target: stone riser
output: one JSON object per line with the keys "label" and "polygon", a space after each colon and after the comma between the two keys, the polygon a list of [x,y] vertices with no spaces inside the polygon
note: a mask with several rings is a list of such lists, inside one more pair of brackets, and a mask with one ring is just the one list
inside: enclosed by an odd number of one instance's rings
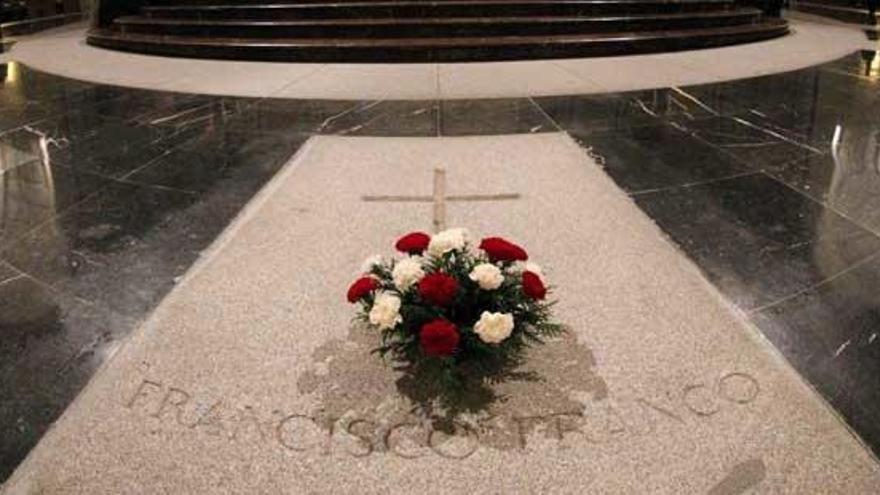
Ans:
{"label": "stone riser", "polygon": [[453,62],[619,55],[623,53],[644,53],[704,48],[762,40],[784,35],[788,30],[786,23],[766,23],[753,26],[657,33],[632,33],[626,36],[586,36],[557,39],[547,37],[487,38],[428,39],[342,40],[275,40],[271,43],[262,42],[237,44],[231,39],[205,40],[182,37],[121,35],[113,32],[93,32],[88,41],[93,45],[129,51],[174,56],[206,58],[276,61],[388,62]]}
{"label": "stone riser", "polygon": [[820,3],[825,5],[842,7],[845,8],[850,8],[867,10],[867,0],[819,0],[814,3]]}
{"label": "stone riser", "polygon": [[520,18],[408,19],[354,20],[346,22],[318,21],[302,21],[266,23],[237,22],[189,22],[180,20],[160,22],[156,19],[134,18],[116,20],[122,33],[210,37],[275,38],[370,38],[510,36],[573,34],[673,30],[755,24],[760,22],[761,16],[758,10],[744,9],[740,11],[706,14],[695,14],[577,18],[542,18],[532,19]]}
{"label": "stone riser", "polygon": [[731,0],[446,0],[428,2],[416,0],[355,0],[266,3],[176,2],[164,0],[139,6],[103,20],[89,36],[90,44],[116,49],[173,56],[282,61],[395,62],[439,62],[597,56],[679,50],[746,42],[776,37],[788,32],[783,21],[765,21],[759,9],[739,7]]}
{"label": "stone riser", "polygon": [[[357,4],[366,5],[377,5],[393,3],[420,4],[424,6],[479,4],[483,5],[492,4],[500,6],[525,3],[549,5],[570,4],[590,4],[597,5],[626,4],[630,5],[651,4],[657,5],[662,4],[724,4],[731,5],[736,4],[735,0],[226,0],[151,0],[143,3],[145,9],[155,10],[164,9],[201,9],[238,8],[242,9],[293,8],[316,4],[349,5]],[[851,0],[835,0],[842,2]]]}
{"label": "stone riser", "polygon": [[828,17],[849,23],[860,24],[866,24],[870,23],[870,18],[866,9],[858,8],[835,7],[834,5],[825,5],[799,2],[792,5],[792,9],[803,12]]}
{"label": "stone riser", "polygon": [[145,16],[173,19],[256,20],[276,21],[286,19],[330,19],[462,17],[567,16],[587,16],[684,13],[689,12],[716,12],[734,8],[734,3],[727,1],[697,1],[669,2],[665,1],[599,2],[588,0],[580,0],[556,2],[517,0],[500,2],[496,1],[450,2],[427,3],[410,1],[388,2],[347,2],[340,3],[318,2],[284,6],[263,7],[259,6],[205,6],[149,7],[142,9]]}

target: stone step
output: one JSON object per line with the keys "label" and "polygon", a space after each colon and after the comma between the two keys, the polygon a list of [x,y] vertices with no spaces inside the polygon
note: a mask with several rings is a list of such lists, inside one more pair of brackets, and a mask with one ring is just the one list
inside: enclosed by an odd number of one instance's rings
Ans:
{"label": "stone step", "polygon": [[329,18],[474,17],[551,16],[593,16],[621,14],[707,12],[732,9],[736,7],[733,0],[482,0],[443,0],[432,2],[413,0],[383,1],[329,1],[325,0],[292,4],[225,4],[151,6],[142,8],[143,14],[151,17],[174,18],[242,20],[246,19],[276,21],[284,19],[314,18],[323,19]]}
{"label": "stone step", "polygon": [[797,1],[799,2],[793,2],[790,8],[804,12],[828,17],[845,22],[857,24],[876,24],[876,18],[872,21],[866,8],[848,7],[823,3],[805,2]]}
{"label": "stone step", "polygon": [[381,37],[393,38],[410,37],[456,37],[522,35],[541,35],[671,30],[754,24],[760,22],[761,12],[755,9],[738,9],[728,11],[667,14],[641,14],[594,17],[547,16],[533,17],[473,17],[329,19],[291,19],[271,21],[237,20],[211,20],[156,18],[138,16],[118,18],[115,22],[122,33],[217,37],[264,38],[358,38]]}
{"label": "stone step", "polygon": [[710,28],[657,31],[601,33],[595,34],[436,38],[280,38],[268,39],[206,38],[118,32],[114,30],[93,30],[89,36],[89,43],[108,48],[164,55],[207,58],[280,61],[389,62],[441,62],[616,55],[623,53],[641,53],[702,48],[767,39],[783,35],[789,31],[785,21],[769,20],[755,24]]}
{"label": "stone step", "polygon": [[[814,0],[812,3],[834,6],[849,8],[862,9],[867,10],[867,0]],[[797,3],[796,1],[791,3]]]}

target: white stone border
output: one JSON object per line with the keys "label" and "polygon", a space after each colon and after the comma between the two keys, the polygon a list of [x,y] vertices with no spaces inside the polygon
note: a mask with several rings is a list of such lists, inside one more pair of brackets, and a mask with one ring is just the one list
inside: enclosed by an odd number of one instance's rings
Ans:
{"label": "white stone border", "polygon": [[599,93],[709,83],[788,71],[820,64],[849,54],[860,49],[877,47],[858,28],[791,19],[792,34],[778,39],[744,45],[671,53],[614,57],[513,62],[430,64],[333,64],[245,62],[187,59],[132,54],[90,47],[83,40],[85,27],[57,30],[21,39],[3,58],[20,62],[49,73],[87,81],[140,88],[207,94],[252,97],[279,97],[313,99],[400,99],[407,100],[521,97]]}

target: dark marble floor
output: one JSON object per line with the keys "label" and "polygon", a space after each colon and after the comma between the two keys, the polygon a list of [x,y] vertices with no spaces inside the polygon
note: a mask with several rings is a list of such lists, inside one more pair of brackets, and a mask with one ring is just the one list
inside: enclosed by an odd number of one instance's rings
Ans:
{"label": "dark marble floor", "polygon": [[[820,66],[788,73],[708,85],[664,89],[609,96],[536,99],[539,106],[601,161],[614,180],[697,264],[730,300],[742,308],[798,371],[841,413],[874,451],[880,453],[880,223],[880,53],[863,52]],[[607,109],[611,98],[620,99],[613,112]]]}
{"label": "dark marble floor", "polygon": [[0,481],[6,477],[133,328],[139,324],[236,214],[311,135],[452,136],[566,131],[570,133],[733,301],[743,309],[802,374],[842,413],[874,450],[880,452],[880,246],[880,84],[880,55],[867,51],[812,69],[711,85],[601,95],[489,100],[435,101],[317,101],[232,98],[128,89],[81,82],[45,74],[13,62],[0,66],[0,383]]}

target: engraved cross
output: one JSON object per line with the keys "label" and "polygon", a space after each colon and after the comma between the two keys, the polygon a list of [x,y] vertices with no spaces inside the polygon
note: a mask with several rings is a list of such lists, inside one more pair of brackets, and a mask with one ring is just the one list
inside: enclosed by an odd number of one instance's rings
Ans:
{"label": "engraved cross", "polygon": [[435,233],[446,229],[446,202],[453,202],[503,201],[521,199],[521,194],[462,195],[446,195],[446,170],[440,167],[434,170],[433,192],[432,196],[381,195],[363,196],[362,200],[368,202],[404,202],[433,203],[433,226]]}

